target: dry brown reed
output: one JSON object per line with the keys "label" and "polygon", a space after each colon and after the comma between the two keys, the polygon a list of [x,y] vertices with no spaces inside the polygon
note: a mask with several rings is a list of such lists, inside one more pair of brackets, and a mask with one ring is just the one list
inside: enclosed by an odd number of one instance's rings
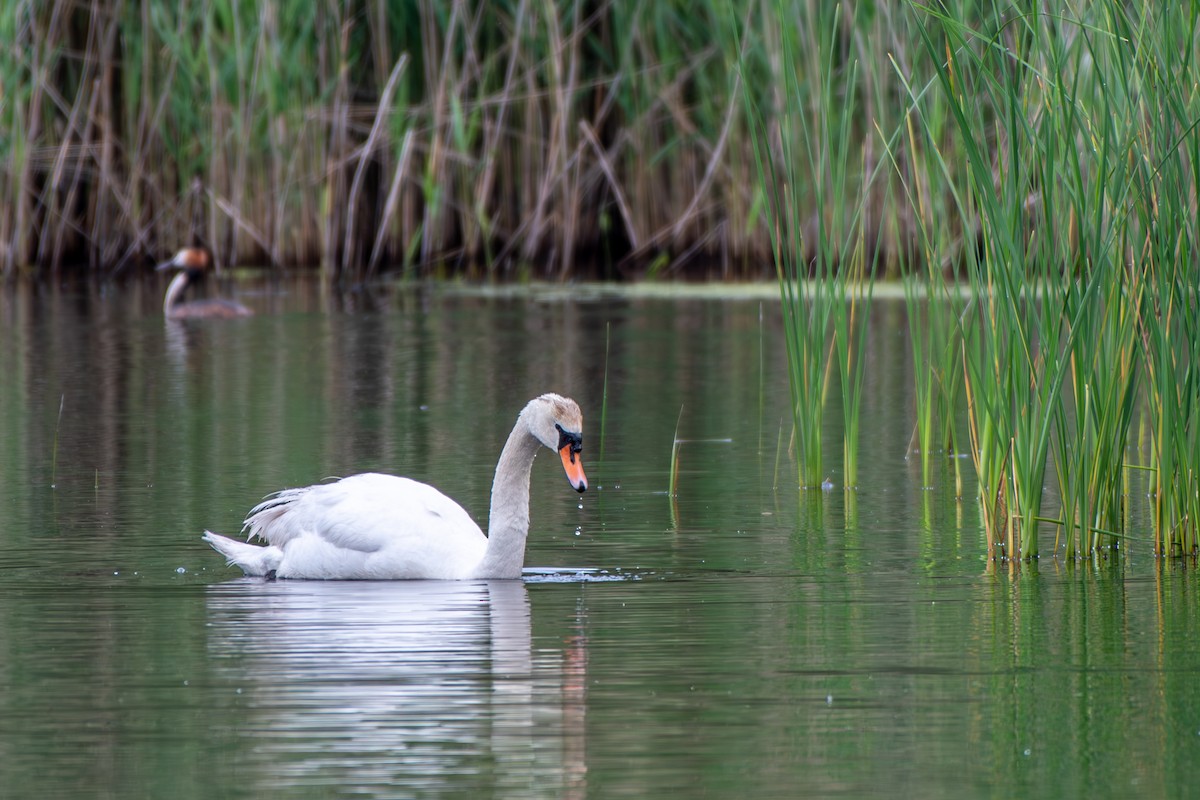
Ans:
{"label": "dry brown reed", "polygon": [[[222,264],[319,265],[331,276],[360,277],[393,266],[412,274],[508,278],[769,277],[774,271],[744,97],[772,122],[790,101],[836,117],[822,102],[857,96],[850,149],[861,154],[846,183],[864,220],[864,236],[886,272],[914,262],[918,225],[909,204],[888,202],[891,171],[918,181],[904,148],[880,143],[900,128],[911,103],[901,78],[929,60],[916,42],[910,5],[838,3],[838,14],[816,0],[779,4],[647,3],[520,0],[382,3],[205,0],[192,4],[9,0],[0,22],[0,271],[54,271],[74,264],[111,272],[149,263],[183,244],[205,244]],[[805,84],[823,91],[787,101],[778,81],[784,58],[779,32],[797,14],[816,23],[799,26],[806,51],[830,42],[829,75],[807,75],[814,63],[798,64]],[[834,211],[812,191],[817,177],[801,169],[794,190],[805,242]],[[940,253],[957,252],[964,238],[951,197],[933,197],[927,207],[946,242]]]}
{"label": "dry brown reed", "polygon": [[509,277],[637,276],[651,263],[669,271],[714,270],[727,277],[766,274],[769,247],[754,201],[757,189],[735,87],[733,22],[721,6],[562,2],[360,4],[214,0],[193,4],[54,1],[8,4],[0,24],[0,209],[0,271],[53,272],[76,264],[111,272],[145,264],[186,243],[210,246],[220,264],[320,265],[331,275],[362,275],[394,264],[421,273]]}

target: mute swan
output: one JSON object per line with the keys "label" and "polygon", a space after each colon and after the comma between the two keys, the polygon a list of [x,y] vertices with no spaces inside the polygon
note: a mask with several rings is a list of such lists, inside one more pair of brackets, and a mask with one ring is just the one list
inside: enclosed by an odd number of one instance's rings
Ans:
{"label": "mute swan", "polygon": [[522,410],[500,456],[493,483],[487,537],[461,506],[429,485],[405,478],[375,473],[359,474],[326,484],[283,490],[251,509],[242,530],[267,542],[266,547],[244,543],[207,531],[203,538],[229,561],[252,576],[313,579],[451,579],[520,578],[529,523],[529,492],[531,467],[540,445],[557,451],[571,486],[580,494],[588,488],[580,454],[582,447],[582,414],[575,401],[552,393],[532,399]]}
{"label": "mute swan", "polygon": [[180,273],[171,281],[165,294],[163,307],[165,316],[172,319],[197,318],[230,318],[251,316],[253,311],[238,302],[221,298],[183,302],[181,298],[188,288],[202,281],[212,263],[211,256],[206,249],[194,247],[180,249],[172,259],[159,265],[156,270],[180,269]]}

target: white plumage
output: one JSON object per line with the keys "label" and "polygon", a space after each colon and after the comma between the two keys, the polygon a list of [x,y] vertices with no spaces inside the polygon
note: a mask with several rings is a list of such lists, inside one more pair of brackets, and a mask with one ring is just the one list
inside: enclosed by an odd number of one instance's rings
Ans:
{"label": "white plumage", "polygon": [[318,579],[420,579],[513,578],[520,577],[529,522],[529,475],[534,457],[542,445],[558,451],[568,478],[575,491],[584,492],[587,485],[580,458],[582,416],[575,401],[550,393],[531,400],[519,416],[500,457],[493,484],[488,536],[459,504],[431,486],[406,478],[376,473],[359,474],[326,484],[283,490],[253,508],[245,520],[243,531],[268,543],[262,547],[208,532],[202,538],[249,575]]}

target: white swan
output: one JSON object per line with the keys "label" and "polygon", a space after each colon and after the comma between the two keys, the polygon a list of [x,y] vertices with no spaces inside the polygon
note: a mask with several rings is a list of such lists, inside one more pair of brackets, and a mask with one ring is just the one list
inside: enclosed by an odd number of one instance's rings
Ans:
{"label": "white swan", "polygon": [[521,577],[529,519],[529,485],[532,462],[542,444],[558,452],[571,487],[581,493],[588,488],[580,454],[582,446],[582,415],[575,401],[555,394],[545,394],[530,401],[521,412],[498,460],[492,491],[488,533],[487,537],[461,506],[431,486],[405,478],[375,473],[359,474],[327,484],[283,490],[251,509],[242,530],[267,542],[267,546],[251,545],[207,531],[202,538],[248,575],[308,579],[460,579]]}

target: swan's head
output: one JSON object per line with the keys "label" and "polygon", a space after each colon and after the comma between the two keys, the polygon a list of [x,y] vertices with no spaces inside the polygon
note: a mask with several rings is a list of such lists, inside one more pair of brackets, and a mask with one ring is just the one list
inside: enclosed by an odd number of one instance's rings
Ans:
{"label": "swan's head", "polygon": [[582,493],[587,490],[587,480],[583,469],[581,454],[583,440],[582,435],[582,413],[575,401],[550,392],[532,400],[521,415],[526,417],[531,433],[543,444],[558,453],[569,482],[576,491]]}

